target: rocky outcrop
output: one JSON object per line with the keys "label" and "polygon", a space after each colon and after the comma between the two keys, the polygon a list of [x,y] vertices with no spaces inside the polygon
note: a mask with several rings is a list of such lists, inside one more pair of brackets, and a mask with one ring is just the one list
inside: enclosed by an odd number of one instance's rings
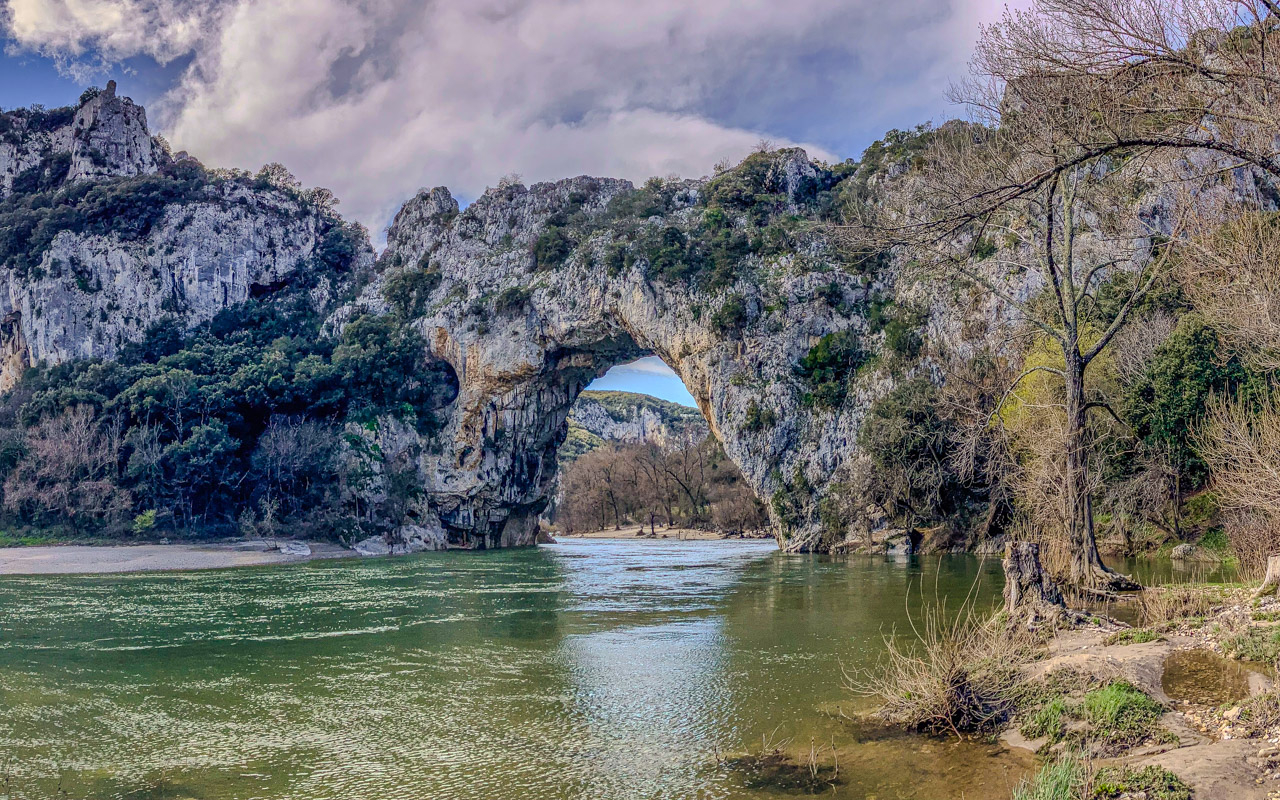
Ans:
{"label": "rocky outcrop", "polygon": [[23,173],[43,170],[50,173],[42,176],[45,181],[60,183],[107,177],[131,176],[154,173],[167,156],[148,132],[145,110],[128,98],[116,96],[116,82],[110,81],[105,89],[95,95],[89,92],[80,106],[49,111],[25,109],[0,114],[0,199],[8,196]]}
{"label": "rocky outcrop", "polygon": [[[0,314],[9,322],[0,331],[0,391],[11,387],[26,366],[40,362],[55,364],[78,358],[113,358],[125,344],[139,341],[151,326],[166,319],[187,327],[212,319],[218,312],[279,286],[297,271],[307,268],[334,221],[280,192],[255,188],[233,180],[204,186],[190,201],[166,205],[147,235],[135,238],[116,233],[60,232],[34,269],[0,269]],[[371,250],[363,256],[366,266],[372,263]],[[334,287],[318,287],[322,294]]]}
{"label": "rocky outcrop", "polygon": [[[20,202],[34,191],[47,193],[83,181],[95,181],[98,194],[76,193],[65,203],[58,233],[41,245],[38,225],[23,229],[24,241],[9,245],[0,274],[0,392],[12,387],[27,367],[40,362],[53,365],[74,359],[115,357],[124,345],[140,341],[148,330],[159,323],[190,327],[211,319],[222,310],[278,290],[295,278],[308,279],[318,312],[326,308],[340,287],[322,273],[319,255],[327,238],[351,230],[335,214],[300,191],[276,187],[243,175],[212,175],[191,159],[170,162],[148,133],[144,110],[128,99],[116,96],[114,83],[79,107],[67,124],[49,131],[33,131],[35,116],[7,115],[11,126],[0,148],[0,172],[7,192],[14,186],[13,170],[56,160],[67,165],[65,177],[42,175],[40,185],[27,193],[11,193],[11,202]],[[371,268],[373,253],[362,233],[349,273]],[[47,205],[38,205],[22,219],[48,212]]]}
{"label": "rocky outcrop", "polygon": [[604,441],[632,444],[637,443],[651,443],[666,448],[686,443],[698,443],[710,435],[706,422],[698,410],[645,395],[613,391],[584,391],[573,405],[568,420],[570,425],[580,427],[588,434]]}
{"label": "rocky outcrop", "polygon": [[[616,364],[656,354],[682,378],[726,452],[760,496],[774,499],[771,509],[780,541],[787,550],[809,550],[827,547],[816,509],[824,488],[853,447],[860,419],[878,387],[874,379],[855,385],[833,408],[814,404],[796,366],[824,336],[850,330],[868,334],[865,306],[889,276],[851,271],[835,246],[813,231],[797,232],[792,246],[769,255],[744,254],[731,279],[714,288],[693,289],[689,282],[656,275],[655,256],[641,242],[679,241],[703,224],[705,182],[690,181],[667,187],[662,214],[620,219],[634,187],[623,181],[583,177],[529,187],[510,184],[488,192],[463,211],[444,188],[425,191],[406,205],[389,231],[384,272],[344,314],[393,308],[410,313],[434,356],[450,363],[461,386],[433,448],[425,448],[418,467],[428,504],[454,546],[489,547],[531,544],[554,472],[556,450],[565,436],[567,415],[584,386]],[[749,166],[773,201],[793,211],[834,181],[830,172],[796,149],[762,156]],[[722,223],[744,229],[745,214]],[[426,287],[409,297],[407,286]]]}

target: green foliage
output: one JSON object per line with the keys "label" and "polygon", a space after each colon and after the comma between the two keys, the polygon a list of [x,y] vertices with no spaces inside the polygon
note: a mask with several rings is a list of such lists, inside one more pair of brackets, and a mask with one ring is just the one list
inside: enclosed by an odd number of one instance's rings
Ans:
{"label": "green foliage", "polygon": [[1154,733],[1164,709],[1162,705],[1125,680],[1118,680],[1086,694],[1081,705],[1080,715],[1089,725],[1094,735],[1100,736],[1113,743],[1126,744],[1138,744]]}
{"label": "green foliage", "polygon": [[14,193],[28,194],[49,191],[61,186],[69,172],[72,158],[69,152],[47,153],[39,163],[25,170],[14,177],[12,188]]}
{"label": "green foliage", "polygon": [[432,267],[411,269],[395,273],[386,280],[383,287],[383,296],[401,319],[411,319],[421,316],[425,310],[427,300],[442,282],[442,276],[439,270]]}
{"label": "green foliage", "polygon": [[96,86],[92,86],[85,89],[79,97],[78,106],[82,107],[92,100],[97,98],[101,93],[101,89]]}
{"label": "green foliage", "polygon": [[541,271],[554,269],[564,264],[572,253],[576,246],[566,233],[564,228],[554,225],[548,225],[539,235],[533,245],[532,249],[535,265],[535,270]]}
{"label": "green foliage", "polygon": [[1192,800],[1193,794],[1191,788],[1176,775],[1165,768],[1155,765],[1150,765],[1137,770],[1127,766],[1110,766],[1100,769],[1094,776],[1091,800],[1116,800],[1123,798],[1144,797],[1150,800]]}
{"label": "green foliage", "polygon": [[1252,627],[1245,631],[1226,638],[1222,643],[1224,651],[1241,660],[1263,663],[1274,663],[1280,656],[1280,628]]}
{"label": "green foliage", "polygon": [[749,315],[745,298],[740,295],[733,295],[718,309],[713,313],[710,319],[710,325],[713,331],[722,336],[739,333],[747,323]]}
{"label": "green foliage", "polygon": [[1068,714],[1068,705],[1065,697],[1057,696],[1046,703],[1029,717],[1020,728],[1022,735],[1030,739],[1046,738],[1052,742],[1060,741],[1065,733]]}
{"label": "green foliage", "polygon": [[[149,175],[104,182],[77,182],[56,190],[52,189],[23,194],[15,193],[0,203],[0,262],[24,277],[37,267],[56,236],[63,231],[94,235],[114,235],[123,241],[133,241],[145,237],[169,207],[203,200],[207,181],[203,174],[185,172],[177,175]],[[49,165],[41,175],[52,176],[53,165]],[[46,179],[36,176],[37,185]]]}
{"label": "green foliage", "polygon": [[927,378],[919,377],[903,382],[871,405],[858,434],[858,445],[870,457],[874,468],[869,487],[869,500],[889,511],[901,524],[912,526],[956,513],[968,496],[963,484],[949,467],[948,460],[952,424],[941,416],[937,407],[938,390]]}
{"label": "green foliage", "polygon": [[808,519],[808,508],[812,501],[813,487],[801,469],[797,468],[792,481],[788,483],[775,473],[774,478],[780,485],[771,498],[771,504],[776,516],[786,527],[786,533],[803,525]]}
{"label": "green foliage", "polygon": [[1111,635],[1104,641],[1104,645],[1123,645],[1138,644],[1161,641],[1165,638],[1158,633],[1146,628],[1128,628]]}
{"label": "green foliage", "polygon": [[512,313],[523,309],[532,297],[532,290],[520,287],[508,287],[498,294],[494,301],[495,311],[500,314],[507,313]]}
{"label": "green foliage", "polygon": [[1124,416],[1140,437],[1150,445],[1167,449],[1178,469],[1194,482],[1201,483],[1207,476],[1207,469],[1191,441],[1192,434],[1203,413],[1206,401],[1214,394],[1243,392],[1258,395],[1265,389],[1265,378],[1249,371],[1236,357],[1225,353],[1216,331],[1197,315],[1191,315],[1182,319],[1168,339],[1160,345],[1143,374],[1126,390],[1122,407]]}
{"label": "green foliage", "polygon": [[998,248],[996,244],[988,238],[984,237],[976,241],[973,248],[973,258],[978,261],[983,261],[991,257],[996,253]]}
{"label": "green foliage", "polygon": [[614,220],[637,219],[643,220],[668,214],[675,206],[676,185],[664,181],[656,177],[648,180],[641,188],[628,192],[623,192],[612,199],[606,212],[608,217]]}
{"label": "green foliage", "polygon": [[1066,755],[1044,765],[1033,777],[1024,780],[1014,789],[1013,800],[1080,800],[1080,794],[1088,783],[1088,770],[1080,759],[1071,755]]}
{"label": "green foliage", "polygon": [[[89,406],[102,429],[118,430],[118,449],[108,481],[127,497],[135,535],[158,528],[217,529],[233,527],[242,510],[268,504],[286,519],[318,518],[327,524],[340,523],[336,423],[393,414],[429,436],[435,425],[434,411],[456,396],[457,380],[446,364],[430,360],[417,333],[397,316],[362,316],[350,321],[337,338],[326,337],[308,296],[316,275],[305,275],[272,295],[233,307],[188,334],[170,320],[154,325],[142,342],[123,348],[115,362],[80,361],[32,369],[0,405],[0,419],[14,419],[20,437],[77,407]],[[59,523],[57,508],[38,517],[24,509],[10,509],[19,524]],[[341,244],[317,258],[318,265],[343,253]]]}
{"label": "green foliage", "polygon": [[132,529],[135,535],[144,535],[153,529],[156,525],[157,515],[155,509],[148,509],[134,516]]}
{"label": "green foliage", "polygon": [[[737,166],[714,177],[706,187],[705,200],[709,207],[746,213],[755,224],[763,225],[774,215],[786,210],[787,200],[784,171],[778,168],[780,162],[790,151],[754,153]],[[812,200],[822,187],[815,181],[808,180],[796,191],[797,201]]]}
{"label": "green foliage", "polygon": [[810,390],[805,396],[805,403],[833,410],[843,404],[848,388],[848,381],[868,359],[868,354],[862,349],[858,335],[852,329],[825,335],[810,350],[797,366],[797,374],[808,383]]}
{"label": "green foliage", "polygon": [[759,432],[774,428],[777,422],[777,417],[772,408],[762,406],[754,400],[747,407],[742,426],[742,430],[750,432]]}

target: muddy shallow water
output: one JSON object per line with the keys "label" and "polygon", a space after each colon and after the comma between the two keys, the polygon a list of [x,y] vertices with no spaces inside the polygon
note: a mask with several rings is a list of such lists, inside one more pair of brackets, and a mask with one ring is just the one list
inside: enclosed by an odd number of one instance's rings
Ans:
{"label": "muddy shallow water", "polygon": [[996,603],[1002,585],[998,561],[959,556],[902,561],[783,555],[768,542],[572,541],[565,544],[508,552],[428,554],[398,559],[309,563],[291,567],[176,574],[0,578],[0,744],[7,759],[9,798],[147,798],[365,800],[396,798],[471,800],[683,798],[738,800],[796,796],[733,767],[735,757],[777,747],[798,764],[812,756],[836,777],[832,797],[1006,799],[1031,760],[982,742],[945,742],[890,734],[851,723],[845,714],[868,705],[842,687],[842,670],[868,669],[883,651],[883,634],[910,630],[905,608],[937,595],[961,600],[975,586],[980,605]]}
{"label": "muddy shallow water", "polygon": [[1205,705],[1220,705],[1239,702],[1250,696],[1250,679],[1258,670],[1242,663],[1228,659],[1210,650],[1204,649],[1175,651],[1166,659],[1162,680],[1162,689],[1171,699]]}

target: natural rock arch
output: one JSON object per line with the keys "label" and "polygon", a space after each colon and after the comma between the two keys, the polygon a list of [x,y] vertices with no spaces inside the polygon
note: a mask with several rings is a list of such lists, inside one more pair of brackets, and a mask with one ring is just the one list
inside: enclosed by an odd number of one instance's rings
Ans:
{"label": "natural rock arch", "polygon": [[[579,392],[611,367],[653,353],[680,375],[729,457],[768,506],[780,544],[789,551],[824,549],[844,531],[824,531],[817,509],[832,476],[855,449],[856,433],[871,387],[851,386],[849,400],[830,410],[809,405],[795,366],[824,335],[867,326],[862,310],[879,285],[876,277],[837,267],[839,255],[821,236],[810,236],[803,251],[752,260],[735,280],[713,290],[693,288],[693,282],[655,277],[651,258],[623,256],[615,200],[634,191],[627,181],[581,177],[550,184],[500,186],[463,210],[444,188],[425,191],[402,208],[389,232],[382,274],[345,313],[398,313],[413,320],[433,356],[447,362],[459,378],[457,399],[440,411],[441,433],[414,451],[426,507],[415,527],[453,546],[492,547],[531,544],[554,475],[556,450],[563,440],[567,415]],[[773,155],[770,179],[794,209],[801,194],[831,177],[798,150]],[[634,221],[642,237],[698,224],[703,181],[677,184],[665,215]],[[572,241],[558,248],[556,235]]]}

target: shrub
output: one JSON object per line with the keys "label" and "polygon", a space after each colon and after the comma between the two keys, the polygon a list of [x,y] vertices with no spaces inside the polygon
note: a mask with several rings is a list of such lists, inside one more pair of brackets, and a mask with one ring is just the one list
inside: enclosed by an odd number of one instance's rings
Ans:
{"label": "shrub", "polygon": [[532,250],[536,271],[555,269],[565,263],[575,248],[575,244],[568,236],[562,227],[550,225],[539,234],[533,245]]}
{"label": "shrub", "polygon": [[806,403],[833,410],[843,404],[847,391],[849,378],[868,361],[868,355],[861,347],[858,335],[850,329],[823,336],[798,364],[797,373],[809,383],[810,391],[805,397]]}
{"label": "shrub", "polygon": [[1155,587],[1145,589],[1138,597],[1140,617],[1144,625],[1158,627],[1207,616],[1213,608],[1212,598],[1198,590],[1170,587]]}
{"label": "shrub", "polygon": [[741,295],[733,295],[721,307],[713,313],[710,319],[710,325],[713,331],[722,336],[739,332],[746,324],[748,320],[748,309],[746,301]]}
{"label": "shrub", "polygon": [[1091,800],[1117,800],[1121,798],[1145,797],[1149,800],[1192,800],[1193,794],[1191,788],[1173,773],[1158,765],[1150,765],[1139,770],[1126,766],[1111,766],[1100,769],[1093,778]]}
{"label": "shrub", "polygon": [[960,733],[992,731],[1005,722],[1014,711],[1027,685],[1023,667],[1032,659],[1037,648],[1033,639],[1022,629],[993,624],[979,618],[968,603],[955,616],[948,613],[942,601],[927,608],[922,620],[912,624],[917,640],[906,644],[891,636],[885,636],[886,653],[880,667],[853,686],[858,692],[880,698],[885,702],[879,714],[891,723],[919,731]]}
{"label": "shrub", "polygon": [[744,418],[742,429],[751,432],[758,432],[768,429],[772,429],[776,424],[777,420],[776,413],[770,408],[760,406],[754,399],[748,406]]}
{"label": "shrub", "polygon": [[1273,735],[1274,729],[1280,726],[1280,694],[1272,693],[1267,693],[1251,697],[1241,705],[1241,713],[1237,723],[1245,728],[1245,735],[1254,737],[1269,736]]}
{"label": "shrub", "polygon": [[148,509],[138,514],[134,517],[132,529],[136,535],[144,534],[155,528],[157,516],[155,509]]}
{"label": "shrub", "polygon": [[500,314],[514,312],[524,308],[532,296],[532,290],[513,286],[505,289],[496,296],[494,303],[495,311]]}
{"label": "shrub", "polygon": [[383,288],[383,296],[401,319],[411,319],[421,315],[430,296],[441,283],[443,278],[438,268],[405,270],[394,274],[385,281]]}

